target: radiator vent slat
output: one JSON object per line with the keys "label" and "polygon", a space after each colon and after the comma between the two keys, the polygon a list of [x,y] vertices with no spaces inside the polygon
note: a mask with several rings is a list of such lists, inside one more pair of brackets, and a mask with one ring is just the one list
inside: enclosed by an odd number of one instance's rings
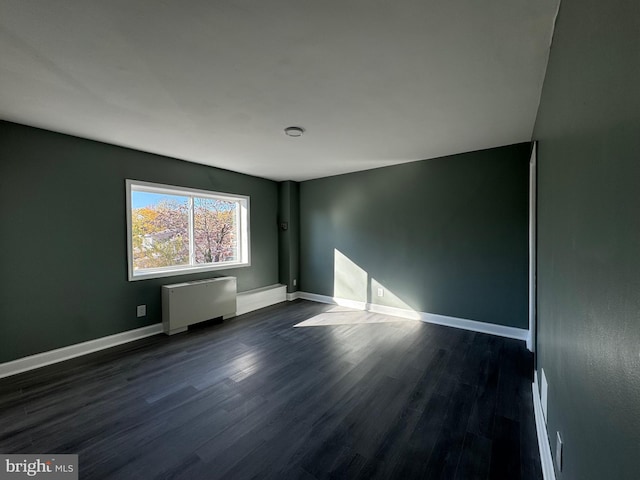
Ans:
{"label": "radiator vent slat", "polygon": [[237,282],[235,277],[222,277],[212,279],[168,285],[162,286],[162,319],[164,332],[169,335],[185,331],[189,325],[219,317],[228,318],[236,315]]}

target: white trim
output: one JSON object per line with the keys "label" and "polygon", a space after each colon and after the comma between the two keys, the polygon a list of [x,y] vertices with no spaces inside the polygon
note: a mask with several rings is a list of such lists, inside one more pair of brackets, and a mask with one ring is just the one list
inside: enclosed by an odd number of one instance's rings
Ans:
{"label": "white trim", "polygon": [[544,480],[554,480],[556,479],[548,436],[547,428],[542,408],[539,392],[537,376],[537,372],[534,372],[534,381],[532,385],[532,389],[534,408],[535,419],[539,450],[543,475]]}
{"label": "white trim", "polygon": [[[250,249],[250,228],[249,221],[250,197],[245,195],[232,194],[141,181],[130,179],[125,179],[127,246],[128,280],[135,281],[213,271],[246,267],[251,266]],[[238,237],[237,253],[240,260],[232,262],[221,262],[214,264],[195,264],[194,241],[193,235],[189,234],[189,265],[182,265],[159,268],[151,268],[136,272],[133,268],[132,241],[132,206],[131,201],[132,191],[138,191],[189,197],[189,233],[193,228],[193,197],[210,198],[237,203]]]}
{"label": "white trim", "polygon": [[[152,325],[88,341],[25,357],[12,361],[0,364],[0,378],[7,377],[98,351],[158,334],[163,332],[162,322]],[[286,300],[286,286],[279,284],[239,293],[237,297],[237,315],[263,308]]]}
{"label": "white trim", "polygon": [[366,304],[365,302],[356,301],[342,298],[338,297],[332,297],[311,293],[298,291],[298,298],[317,302],[322,303],[333,304],[359,310],[365,310]]}
{"label": "white trim", "polygon": [[529,330],[500,325],[453,317],[423,312],[418,312],[406,309],[373,304],[336,297],[332,297],[305,292],[296,292],[299,298],[318,302],[338,305],[350,308],[406,318],[420,320],[426,323],[430,323],[483,333],[495,335],[503,337],[526,341],[529,333]]}
{"label": "white trim", "polygon": [[527,347],[531,352],[535,352],[536,305],[536,250],[537,246],[536,233],[536,217],[537,179],[537,142],[533,143],[529,166],[529,290],[529,334],[527,338]]}
{"label": "white trim", "polygon": [[208,272],[248,267],[252,265],[247,263],[223,262],[215,265],[192,267],[179,266],[171,267],[167,267],[145,274],[138,274],[128,281],[137,281],[158,278],[162,278]]}
{"label": "white trim", "polygon": [[286,291],[286,285],[276,284],[270,286],[264,287],[249,291],[238,293],[237,298],[236,315],[240,315],[272,305],[283,302],[287,300]]}
{"label": "white trim", "polygon": [[[194,230],[194,197],[190,196],[188,198],[188,222],[189,244],[189,265],[195,265],[196,263],[195,256],[196,258],[195,247],[195,235],[193,234]],[[130,230],[127,237],[132,238],[132,232]],[[128,197],[131,197],[131,191],[128,195]],[[130,226],[131,229],[131,223]]]}
{"label": "white trim", "polygon": [[162,333],[162,324],[158,323],[152,325],[116,334],[80,343],[37,354],[0,364],[0,378],[6,377],[70,359],[126,343]]}
{"label": "white trim", "polygon": [[126,179],[126,185],[129,187],[135,187],[135,190],[151,193],[156,193],[181,196],[188,195],[216,199],[220,199],[231,202],[249,200],[249,197],[245,195],[235,194],[193,188],[176,185],[161,184],[131,179]]}
{"label": "white trim", "polygon": [[541,409],[543,416],[543,420],[544,418],[546,424],[548,416],[548,384],[545,372],[543,368],[540,368],[541,373],[540,390],[539,388],[540,396]]}
{"label": "white trim", "polygon": [[[286,293],[286,286],[278,284],[238,293],[236,315],[240,315],[272,305],[286,301],[291,301],[299,298],[323,303],[334,304],[351,308],[395,316],[420,320],[424,322],[431,323],[521,340],[526,340],[527,330],[446,316],[408,310],[333,297],[303,292]],[[0,364],[0,378],[2,378],[63,361],[161,333],[163,331],[161,322],[152,325],[33,355],[12,361]]]}

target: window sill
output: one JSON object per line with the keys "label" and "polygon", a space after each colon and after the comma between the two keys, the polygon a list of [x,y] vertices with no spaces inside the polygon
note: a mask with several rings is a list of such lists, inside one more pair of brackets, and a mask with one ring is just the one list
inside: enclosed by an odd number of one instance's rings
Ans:
{"label": "window sill", "polygon": [[177,276],[193,274],[211,271],[223,270],[247,267],[251,265],[248,261],[244,263],[226,263],[217,265],[164,269],[159,269],[152,271],[136,274],[129,271],[128,281],[135,281],[159,278]]}

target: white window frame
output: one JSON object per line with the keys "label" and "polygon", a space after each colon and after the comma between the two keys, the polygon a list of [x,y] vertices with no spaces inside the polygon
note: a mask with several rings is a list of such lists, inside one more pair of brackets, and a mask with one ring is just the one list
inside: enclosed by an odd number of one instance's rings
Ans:
{"label": "white window frame", "polygon": [[[126,202],[127,239],[128,276],[128,280],[133,281],[220,270],[250,266],[250,227],[249,223],[250,197],[248,196],[217,192],[127,179],[125,180]],[[189,218],[190,264],[170,267],[152,268],[136,272],[133,267],[132,228],[132,191],[137,191],[162,194],[185,196],[189,197]],[[234,202],[238,202],[239,206],[237,220],[239,225],[238,246],[239,261],[227,262],[215,264],[195,264],[193,255],[194,249],[193,220],[193,197],[208,198]]]}

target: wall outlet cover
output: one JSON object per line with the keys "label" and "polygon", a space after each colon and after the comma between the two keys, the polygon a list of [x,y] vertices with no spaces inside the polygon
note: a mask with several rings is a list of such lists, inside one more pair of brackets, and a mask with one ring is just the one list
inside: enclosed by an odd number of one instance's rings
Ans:
{"label": "wall outlet cover", "polygon": [[378,287],[377,292],[377,296],[379,297],[383,297],[384,295],[384,289],[382,287]]}
{"label": "wall outlet cover", "polygon": [[137,308],[137,317],[142,317],[146,316],[146,305],[138,305]]}
{"label": "wall outlet cover", "polygon": [[297,279],[293,279],[293,286],[297,286]]}

